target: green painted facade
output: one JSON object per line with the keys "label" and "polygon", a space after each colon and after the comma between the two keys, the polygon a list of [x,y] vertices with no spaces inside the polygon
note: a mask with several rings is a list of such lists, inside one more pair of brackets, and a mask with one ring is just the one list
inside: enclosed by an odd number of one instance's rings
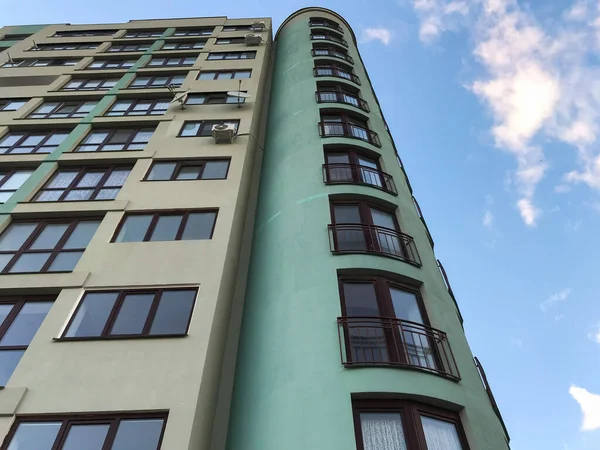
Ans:
{"label": "green painted facade", "polygon": [[[350,395],[361,393],[399,394],[459,410],[472,450],[504,450],[508,448],[502,427],[492,408],[475,366],[454,303],[445,286],[425,229],[412,203],[411,193],[402,168],[398,165],[393,145],[349,29],[345,27],[343,19],[323,10],[313,8],[289,18],[278,32],[269,118],[247,292],[241,332],[228,437],[228,450],[350,450],[356,448]],[[337,278],[339,269],[361,269],[393,274],[420,288],[431,326],[447,333],[462,379],[458,383],[427,372],[397,368],[344,368],[341,363],[336,317],[342,316]],[[311,53],[309,20],[311,16],[326,17],[341,23],[354,61],[354,69],[361,81],[360,94],[370,105],[369,121],[371,129],[377,132],[382,142],[381,149],[350,139],[320,138],[317,125],[322,106],[315,102],[316,79],[313,75],[314,59]],[[330,222],[329,196],[351,194],[376,198],[396,206],[401,229],[413,237],[423,263],[421,269],[396,260],[374,255],[331,255],[327,227]],[[350,185],[327,186],[323,182],[321,167],[324,162],[323,145],[335,143],[362,146],[380,154],[382,170],[392,175],[398,188],[398,197],[370,187]]]}

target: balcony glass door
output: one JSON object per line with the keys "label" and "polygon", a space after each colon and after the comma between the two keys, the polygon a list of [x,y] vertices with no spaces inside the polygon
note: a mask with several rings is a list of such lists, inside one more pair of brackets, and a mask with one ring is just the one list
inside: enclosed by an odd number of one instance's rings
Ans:
{"label": "balcony glass door", "polygon": [[358,163],[361,167],[360,168],[361,181],[367,184],[379,187],[383,187],[382,180],[380,174],[380,170],[376,160],[359,155],[357,155]]}
{"label": "balcony glass door", "polygon": [[378,246],[378,250],[385,253],[404,258],[405,256],[405,252],[399,235],[399,231],[393,213],[387,212],[371,207],[370,208],[371,219],[374,226],[373,233],[374,235],[372,239],[373,243]]}
{"label": "balcony glass door", "polygon": [[352,181],[354,180],[352,168],[349,155],[345,153],[331,153],[326,155],[326,162],[329,166],[327,170],[328,181],[333,183],[337,182]]}
{"label": "balcony glass door", "polygon": [[360,213],[359,205],[333,205],[333,217],[336,227],[335,238],[338,251],[367,251],[367,243],[365,227],[362,226],[362,221]]}

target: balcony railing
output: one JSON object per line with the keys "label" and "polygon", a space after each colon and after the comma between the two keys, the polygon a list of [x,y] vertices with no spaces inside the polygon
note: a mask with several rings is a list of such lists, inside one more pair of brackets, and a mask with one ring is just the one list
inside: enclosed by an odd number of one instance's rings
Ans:
{"label": "balcony railing", "polygon": [[395,258],[419,267],[421,266],[421,261],[416,246],[412,237],[393,229],[373,225],[357,224],[348,223],[350,224],[328,224],[331,252],[335,254],[346,254],[367,253],[380,255]]}
{"label": "balcony railing", "polygon": [[505,437],[508,444],[510,441],[510,437],[504,421],[495,399],[494,397],[485,372],[478,358],[474,356],[474,361],[479,373],[481,379],[493,409],[503,428],[505,435]]}
{"label": "balcony railing", "polygon": [[342,59],[348,62],[353,64],[354,62],[353,58],[350,56],[344,53],[337,51],[333,49],[313,49],[312,51],[312,55],[315,56],[328,56],[337,58]]}
{"label": "balcony railing", "polygon": [[332,67],[315,67],[313,72],[315,77],[319,77],[326,76],[335,77],[344,79],[349,80],[359,85],[361,84],[359,77],[349,72]]}
{"label": "balcony railing", "polygon": [[323,90],[315,92],[317,103],[340,103],[350,105],[358,108],[366,112],[370,112],[368,105],[366,101],[354,95],[349,94],[344,92],[336,91],[332,91]]}
{"label": "balcony railing", "polygon": [[320,27],[329,28],[337,31],[341,33],[343,33],[343,31],[342,27],[334,23],[332,23],[324,21],[310,21],[309,24],[310,27]]}
{"label": "balcony railing", "polygon": [[366,366],[394,366],[424,370],[438,374],[459,381],[460,375],[446,333],[422,324],[396,318],[376,317],[338,317],[338,332],[340,347],[341,362],[345,367]]}
{"label": "balcony railing", "polygon": [[346,47],[348,47],[348,44],[346,40],[340,37],[335,36],[330,34],[311,34],[311,39],[314,40],[320,40],[329,41],[337,43]]}
{"label": "balcony railing", "polygon": [[365,185],[386,191],[394,195],[397,195],[396,187],[392,176],[386,173],[370,167],[354,164],[337,163],[333,164],[323,164],[323,179],[326,184],[356,184]]}
{"label": "balcony railing", "polygon": [[361,126],[343,122],[319,122],[319,128],[321,137],[345,137],[363,140],[376,146],[381,148],[381,144],[377,133]]}

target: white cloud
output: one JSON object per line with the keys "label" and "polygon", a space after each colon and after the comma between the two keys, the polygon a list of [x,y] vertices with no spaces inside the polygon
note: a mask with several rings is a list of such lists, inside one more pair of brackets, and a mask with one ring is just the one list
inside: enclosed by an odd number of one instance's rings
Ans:
{"label": "white cloud", "polygon": [[540,309],[545,312],[546,311],[558,303],[566,301],[572,292],[571,288],[565,288],[553,294],[547,299],[540,304]]}
{"label": "white cloud", "polygon": [[387,46],[391,43],[393,36],[392,31],[386,28],[382,27],[376,28],[367,28],[362,31],[362,41],[366,43],[371,42],[375,40],[379,40],[383,44]]}
{"label": "white cloud", "polygon": [[569,390],[570,395],[579,403],[583,416],[583,420],[581,428],[582,431],[590,431],[600,428],[600,395],[594,394],[582,388],[572,385]]}
{"label": "white cloud", "polygon": [[493,214],[488,210],[485,213],[482,220],[482,223],[484,227],[489,229],[492,226],[494,218]]}
{"label": "white cloud", "polygon": [[511,178],[510,190],[518,195],[515,205],[525,223],[530,226],[536,225],[543,211],[535,204],[535,193],[548,168],[541,142],[557,141],[570,145],[577,153],[577,166],[566,171],[560,184],[554,188],[557,193],[567,192],[572,184],[584,184],[600,192],[600,146],[596,144],[600,131],[600,62],[598,55],[600,48],[600,5],[590,0],[576,0],[554,21],[538,22],[530,9],[522,8],[516,0],[412,0],[413,7],[421,20],[420,37],[427,44],[440,38],[444,32],[466,28],[473,43],[473,56],[483,70],[467,87],[488,107],[493,119],[491,131],[496,146],[512,155],[516,162],[516,168]]}

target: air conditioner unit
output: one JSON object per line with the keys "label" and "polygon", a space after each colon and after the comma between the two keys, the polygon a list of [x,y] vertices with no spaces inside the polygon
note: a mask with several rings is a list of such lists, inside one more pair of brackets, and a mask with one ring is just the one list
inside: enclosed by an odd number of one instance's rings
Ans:
{"label": "air conditioner unit", "polygon": [[213,140],[216,144],[225,143],[233,143],[236,135],[236,129],[234,125],[228,124],[216,124],[211,128]]}
{"label": "air conditioner unit", "polygon": [[262,37],[260,35],[252,34],[247,34],[245,37],[245,42],[247,46],[258,46],[260,45],[262,41]]}
{"label": "air conditioner unit", "polygon": [[259,31],[263,31],[266,27],[266,26],[265,22],[253,22],[251,26],[251,30]]}

